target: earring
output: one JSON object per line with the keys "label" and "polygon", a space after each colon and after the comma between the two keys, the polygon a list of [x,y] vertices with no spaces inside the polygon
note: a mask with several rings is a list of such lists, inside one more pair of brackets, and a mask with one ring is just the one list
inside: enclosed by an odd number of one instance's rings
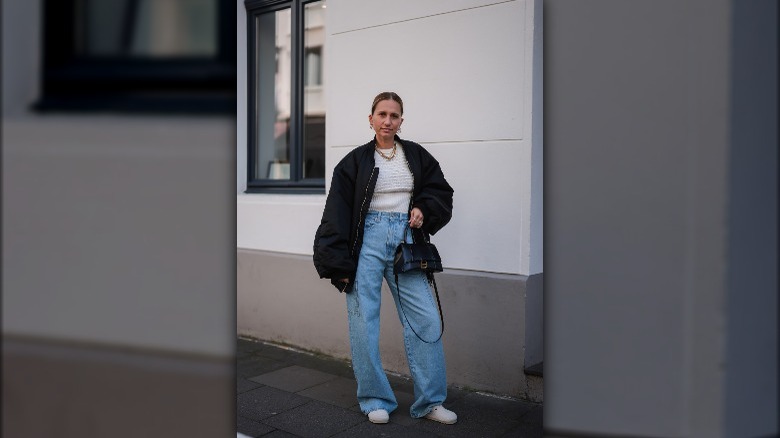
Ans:
{"label": "earring", "polygon": [[400,133],[401,132],[401,128],[399,127],[397,131],[397,133]]}
{"label": "earring", "polygon": [[369,125],[369,129],[373,131],[374,129],[372,125]]}

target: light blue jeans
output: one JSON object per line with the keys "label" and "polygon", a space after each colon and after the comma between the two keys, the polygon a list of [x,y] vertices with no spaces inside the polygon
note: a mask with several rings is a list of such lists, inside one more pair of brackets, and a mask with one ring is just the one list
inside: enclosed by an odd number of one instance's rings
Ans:
{"label": "light blue jeans", "polygon": [[357,396],[362,412],[367,413],[377,409],[384,409],[391,412],[397,408],[397,402],[382,366],[379,347],[381,288],[383,276],[388,282],[403,329],[403,334],[409,370],[414,382],[414,402],[410,409],[411,416],[417,418],[425,416],[434,407],[443,403],[447,396],[445,361],[441,339],[431,345],[421,341],[409,327],[410,322],[421,338],[431,341],[439,338],[441,327],[437,307],[425,275],[419,271],[398,275],[406,319],[401,309],[393,271],[393,261],[396,247],[403,240],[411,241],[410,233],[406,232],[408,225],[408,214],[369,211],[365,219],[363,243],[359,258],[356,279],[351,292],[346,294],[353,370],[357,381]]}

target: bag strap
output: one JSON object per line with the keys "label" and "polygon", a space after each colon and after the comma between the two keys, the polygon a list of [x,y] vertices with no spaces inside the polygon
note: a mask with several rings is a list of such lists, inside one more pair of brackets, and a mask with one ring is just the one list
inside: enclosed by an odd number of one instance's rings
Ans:
{"label": "bag strap", "polygon": [[412,229],[407,222],[404,232],[404,239],[408,231],[412,239],[412,243],[418,243],[415,237],[415,231],[419,231],[419,236],[422,243],[430,243],[430,237],[422,228]]}
{"label": "bag strap", "polygon": [[396,290],[398,294],[399,302],[403,316],[407,323],[414,333],[421,341],[425,343],[432,344],[438,342],[442,338],[444,330],[444,326],[443,315],[440,302],[437,286],[435,280],[433,272],[426,274],[430,283],[432,283],[434,287],[438,310],[440,315],[441,328],[441,332],[439,336],[436,340],[432,341],[426,341],[418,334],[409,321],[406,315],[404,310],[402,297],[401,292],[398,281],[398,274],[395,274]]}

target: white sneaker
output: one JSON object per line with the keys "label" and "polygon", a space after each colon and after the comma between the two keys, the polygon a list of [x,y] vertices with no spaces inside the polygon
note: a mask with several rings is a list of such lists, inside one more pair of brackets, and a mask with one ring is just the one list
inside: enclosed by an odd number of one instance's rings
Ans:
{"label": "white sneaker", "polygon": [[368,418],[372,423],[379,424],[383,424],[388,423],[389,419],[389,414],[386,410],[382,409],[378,409],[368,413]]}
{"label": "white sneaker", "polygon": [[457,422],[457,415],[453,412],[440,405],[433,408],[424,418],[425,418],[445,424],[453,424]]}

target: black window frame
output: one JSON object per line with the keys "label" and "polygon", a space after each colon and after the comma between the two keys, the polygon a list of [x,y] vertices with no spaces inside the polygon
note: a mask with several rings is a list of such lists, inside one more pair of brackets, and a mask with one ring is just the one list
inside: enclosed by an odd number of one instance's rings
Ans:
{"label": "black window frame", "polygon": [[[304,149],[304,77],[303,73],[305,64],[304,35],[304,5],[320,0],[244,0],[247,13],[247,79],[248,83],[247,116],[247,187],[244,193],[280,193],[325,194],[325,178],[303,178],[302,160]],[[282,10],[290,8],[291,14],[291,100],[289,130],[289,146],[290,178],[284,180],[262,179],[253,177],[257,174],[256,163],[256,126],[257,114],[256,110],[257,94],[254,69],[257,59],[256,35],[255,22],[258,15]]]}
{"label": "black window frame", "polygon": [[[77,0],[44,0],[43,10],[44,32],[41,95],[32,108],[40,112],[61,111],[90,112],[99,111],[141,113],[235,114],[237,81],[235,24],[237,15],[235,5],[225,0],[217,0],[217,54],[212,57],[191,57],[151,58],[120,56],[97,56],[79,55],[76,50],[77,14]],[[128,10],[124,17],[128,20],[132,10]]]}

